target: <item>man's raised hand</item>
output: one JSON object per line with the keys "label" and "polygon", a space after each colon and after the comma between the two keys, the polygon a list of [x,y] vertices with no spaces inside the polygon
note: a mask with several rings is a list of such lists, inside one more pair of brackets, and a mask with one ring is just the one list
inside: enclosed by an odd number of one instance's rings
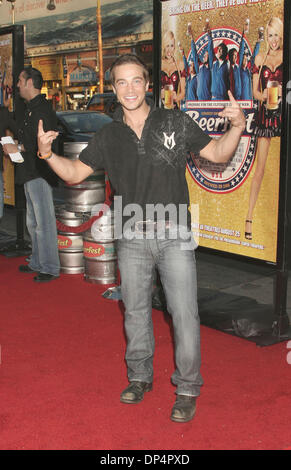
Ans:
{"label": "man's raised hand", "polygon": [[217,114],[221,117],[224,117],[228,119],[233,127],[235,127],[239,128],[242,133],[245,128],[246,122],[244,114],[239,105],[233,96],[230,90],[229,89],[228,93],[231,105],[226,107],[220,112]]}
{"label": "man's raised hand", "polygon": [[58,136],[58,132],[52,130],[45,132],[43,128],[43,121],[39,119],[38,128],[38,149],[40,154],[43,155],[49,154],[51,151],[51,147],[52,143],[56,138]]}

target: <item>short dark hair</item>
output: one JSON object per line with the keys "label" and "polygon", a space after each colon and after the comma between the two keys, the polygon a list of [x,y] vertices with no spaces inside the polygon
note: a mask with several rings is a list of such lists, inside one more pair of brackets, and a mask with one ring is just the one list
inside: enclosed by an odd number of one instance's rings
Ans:
{"label": "short dark hair", "polygon": [[32,79],[33,84],[34,88],[41,90],[43,83],[43,78],[41,73],[39,70],[32,67],[25,67],[23,70],[26,80],[27,81],[28,79]]}
{"label": "short dark hair", "polygon": [[133,54],[124,54],[122,55],[117,57],[110,67],[110,81],[113,86],[115,82],[115,68],[122,65],[129,64],[135,64],[142,67],[143,71],[143,75],[146,82],[149,82],[149,72],[147,67],[143,60],[138,57],[137,55]]}
{"label": "short dark hair", "polygon": [[222,48],[222,53],[223,51],[222,56],[223,60],[225,60],[227,58],[228,50],[228,49],[225,43],[223,42],[222,42],[217,46]]}

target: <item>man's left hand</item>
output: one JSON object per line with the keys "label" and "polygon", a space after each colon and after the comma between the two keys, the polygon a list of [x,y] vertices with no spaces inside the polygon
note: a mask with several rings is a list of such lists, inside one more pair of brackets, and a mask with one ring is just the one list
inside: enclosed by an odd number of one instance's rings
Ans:
{"label": "man's left hand", "polygon": [[230,90],[229,89],[228,93],[231,105],[224,108],[223,111],[222,111],[217,114],[221,117],[224,117],[228,119],[233,127],[240,129],[242,133],[243,132],[245,128],[246,122],[244,114],[239,105],[233,96]]}
{"label": "man's left hand", "polygon": [[51,130],[46,132],[44,130],[43,125],[43,121],[39,119],[38,128],[38,148],[39,152],[43,155],[45,154],[49,154],[51,151],[51,147],[53,142],[57,137],[59,133],[56,131]]}

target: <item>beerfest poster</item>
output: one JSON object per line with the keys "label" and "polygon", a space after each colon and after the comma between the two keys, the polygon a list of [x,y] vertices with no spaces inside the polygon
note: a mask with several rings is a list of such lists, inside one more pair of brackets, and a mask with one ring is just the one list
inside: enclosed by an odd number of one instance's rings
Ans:
{"label": "beerfest poster", "polygon": [[[161,96],[164,107],[178,107],[187,113],[206,132],[214,138],[220,137],[228,129],[228,123],[217,116],[218,112],[230,103],[224,90],[231,89],[245,114],[246,128],[236,152],[227,164],[214,164],[189,153],[187,175],[190,197],[190,203],[199,207],[199,219],[192,217],[192,228],[196,241],[200,246],[276,263],[277,257],[277,240],[280,166],[280,130],[275,131],[275,137],[270,130],[280,127],[281,112],[280,101],[282,78],[282,55],[284,0],[171,0],[161,2],[162,13],[161,30]],[[167,48],[172,47],[176,73],[167,67]],[[271,44],[270,29],[276,36],[280,30],[279,45]],[[264,121],[264,130],[257,131],[258,123]],[[261,94],[254,92],[254,78],[256,74],[256,88]],[[269,58],[270,47],[274,57]],[[260,167],[256,173],[257,161]],[[271,59],[273,68],[265,64],[270,64]]]}
{"label": "beerfest poster", "polygon": [[[12,91],[13,85],[13,74],[12,69],[13,67],[12,62],[13,36],[11,32],[7,34],[0,34],[0,86],[1,84],[0,93],[0,105],[8,107],[11,112],[13,109],[13,95]],[[10,205],[15,205],[14,180],[14,168],[9,158],[6,158],[4,162],[4,170],[3,174],[4,186],[4,203]]]}

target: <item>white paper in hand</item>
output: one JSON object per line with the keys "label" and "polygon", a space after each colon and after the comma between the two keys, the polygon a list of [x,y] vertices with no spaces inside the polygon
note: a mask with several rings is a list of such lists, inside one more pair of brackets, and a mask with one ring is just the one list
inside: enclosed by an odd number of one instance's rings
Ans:
{"label": "white paper in hand", "polygon": [[[9,156],[12,162],[18,163],[22,163],[24,160],[20,152],[15,152],[17,153],[10,153]],[[7,144],[16,144],[11,136],[6,136],[1,138],[1,143],[2,145]]]}

